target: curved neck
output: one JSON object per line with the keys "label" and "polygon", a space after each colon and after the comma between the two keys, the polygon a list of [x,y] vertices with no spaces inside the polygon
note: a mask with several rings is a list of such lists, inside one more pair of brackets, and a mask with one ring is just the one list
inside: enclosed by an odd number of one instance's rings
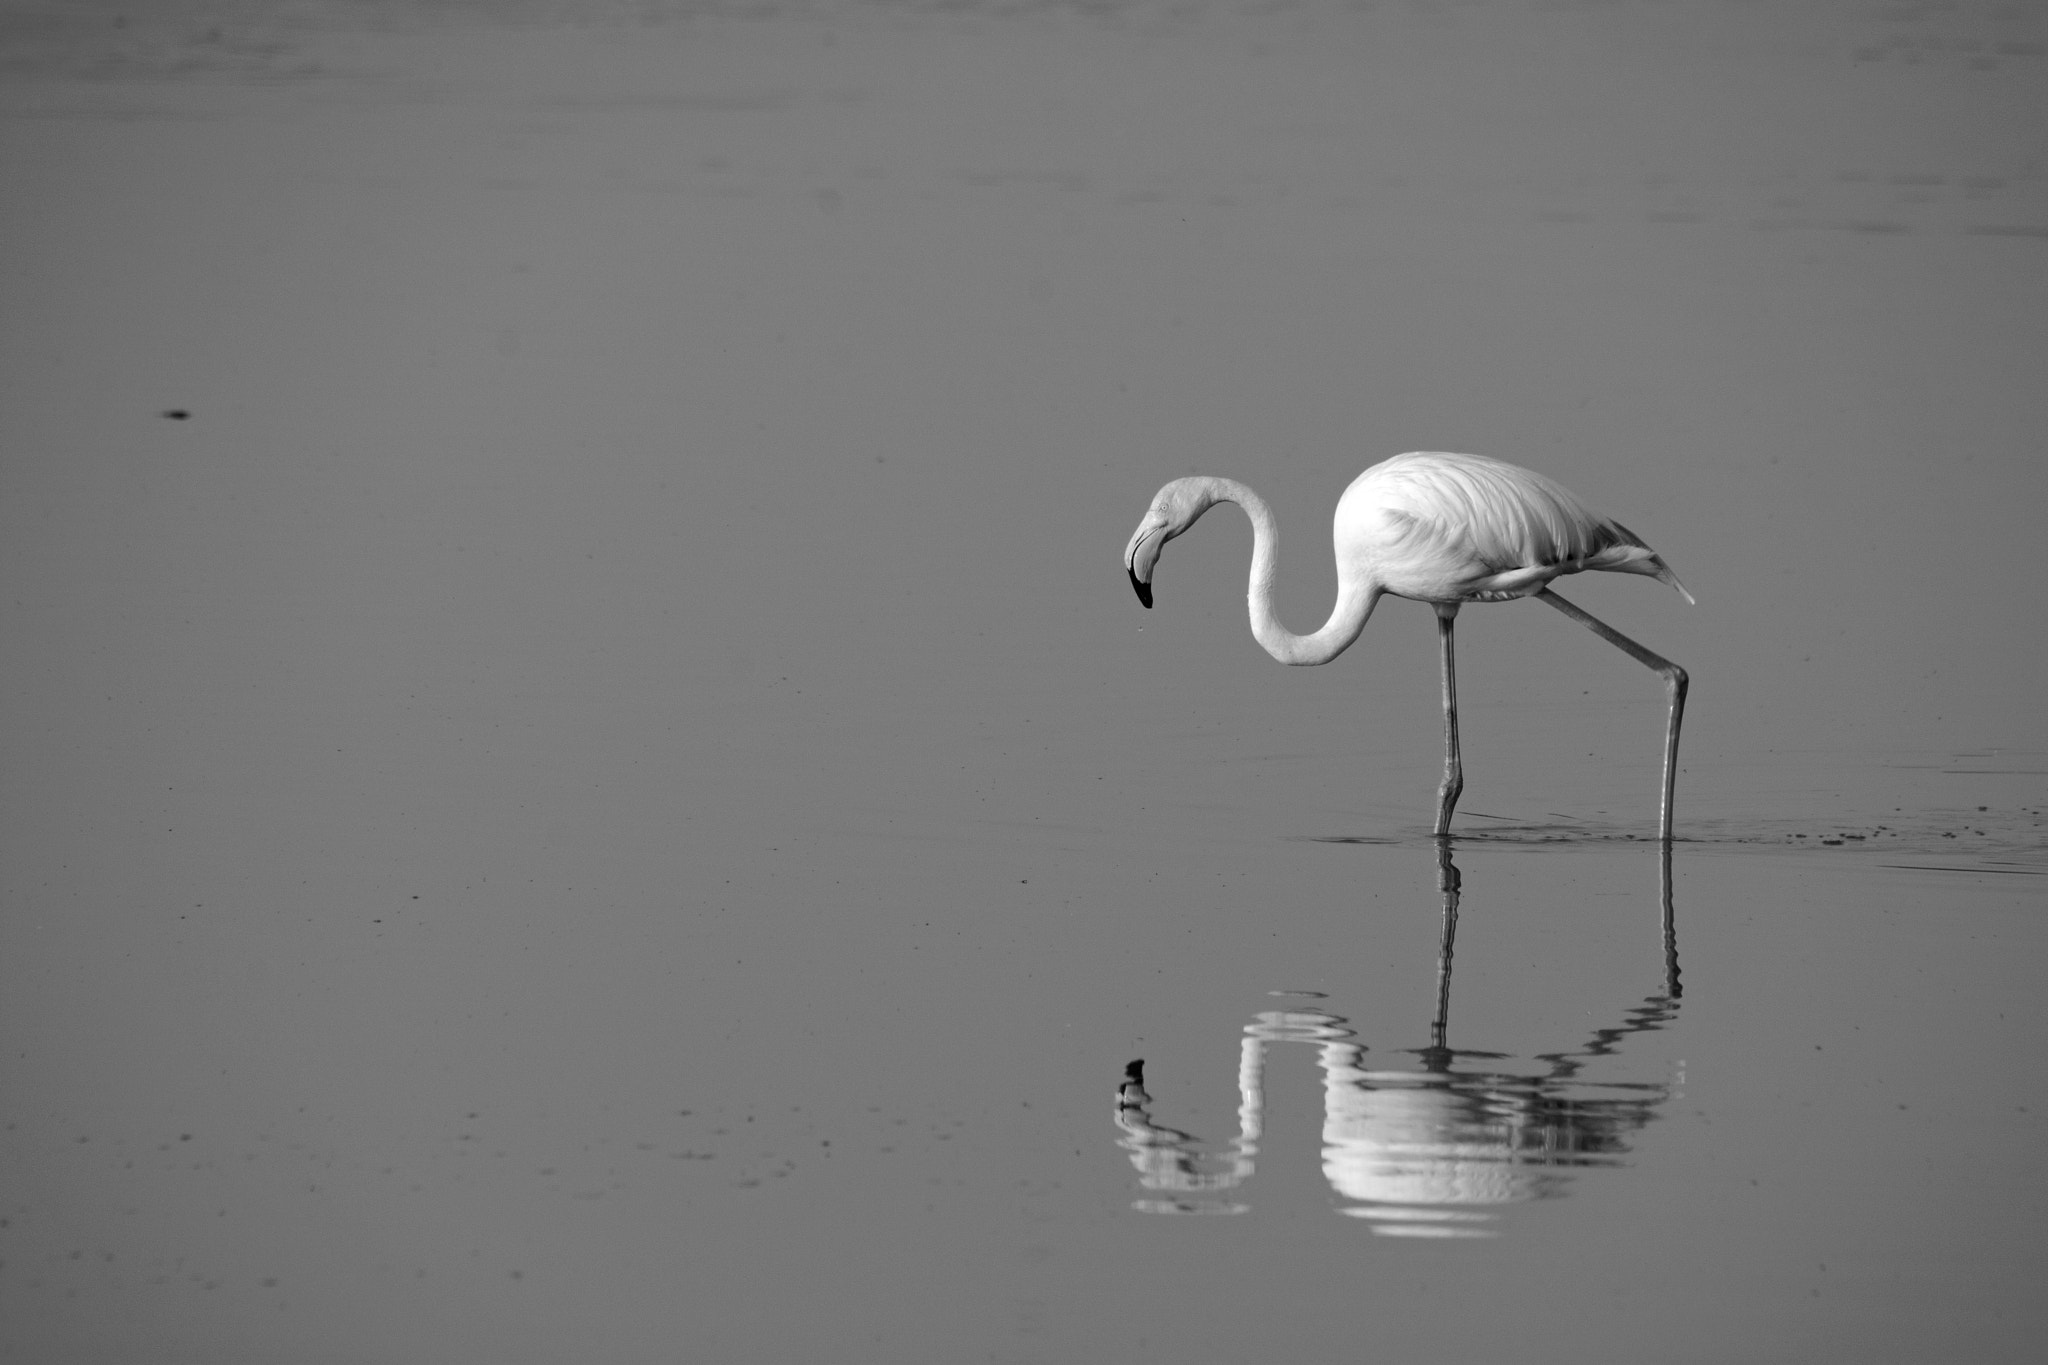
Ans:
{"label": "curved neck", "polygon": [[1254,537],[1248,592],[1249,623],[1256,640],[1276,659],[1289,665],[1318,665],[1334,659],[1358,638],[1380,594],[1375,585],[1340,561],[1337,566],[1339,580],[1337,601],[1325,625],[1310,635],[1298,635],[1284,628],[1275,615],[1271,596],[1277,560],[1277,529],[1271,509],[1259,495],[1241,482],[1215,476],[1204,480],[1213,500],[1239,504],[1251,521]]}

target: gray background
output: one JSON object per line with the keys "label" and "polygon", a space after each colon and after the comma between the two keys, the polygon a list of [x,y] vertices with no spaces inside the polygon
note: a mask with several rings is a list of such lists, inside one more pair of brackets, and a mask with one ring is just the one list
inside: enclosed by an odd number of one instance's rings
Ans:
{"label": "gray background", "polygon": [[[1246,1360],[1292,1351],[1428,1360],[2023,1360],[2039,1337],[2044,750],[2039,555],[2048,342],[2048,27],[2024,4],[1388,3],[1373,5],[0,4],[0,374],[5,816],[0,891],[0,1346],[21,1360]],[[1662,1013],[1541,1092],[1565,1108],[1633,1094],[1651,1110],[1593,1164],[1523,1153],[1544,1195],[1467,1209],[1476,1238],[1389,1237],[1326,1177],[1318,1052],[1269,1046],[1260,1150],[1212,1218],[1161,1217],[1111,1107],[1125,1061],[1145,1057],[1154,1119],[1216,1152],[1239,1130],[1239,1053],[1263,1012],[1323,1010],[1386,1072],[1416,1071],[1436,1007],[1440,868],[1426,832],[1440,754],[1431,614],[1392,600],[1331,668],[1279,669],[1245,631],[1243,519],[1219,512],[1167,553],[1148,615],[1115,560],[1155,487],[1190,471],[1246,479],[1280,514],[1282,617],[1300,631],[1327,614],[1329,509],[1359,468],[1414,448],[1474,450],[1537,467],[1646,536],[1701,600],[1615,575],[1563,585],[1575,600],[1693,670],[1672,876],[1684,1001],[1669,1001],[1652,830],[1662,699],[1650,674],[1536,604],[1471,608],[1459,633],[1467,769],[1452,1043],[1482,1052],[1481,1109],[1658,999]]]}

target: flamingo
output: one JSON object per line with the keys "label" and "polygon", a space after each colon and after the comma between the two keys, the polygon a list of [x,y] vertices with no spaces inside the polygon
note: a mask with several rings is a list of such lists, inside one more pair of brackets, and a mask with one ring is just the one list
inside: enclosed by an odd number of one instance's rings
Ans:
{"label": "flamingo", "polygon": [[1310,635],[1296,635],[1277,621],[1272,603],[1277,531],[1270,507],[1256,492],[1236,480],[1206,475],[1176,479],[1160,489],[1125,549],[1125,567],[1142,606],[1153,606],[1152,578],[1161,550],[1218,502],[1236,502],[1250,518],[1254,535],[1248,595],[1251,632],[1271,656],[1291,666],[1329,663],[1357,639],[1382,594],[1431,603],[1438,618],[1447,756],[1433,834],[1448,838],[1453,811],[1464,786],[1457,720],[1453,628],[1462,604],[1536,597],[1579,623],[1662,676],[1669,700],[1660,813],[1660,841],[1670,843],[1678,742],[1688,673],[1554,593],[1548,585],[1560,576],[1593,569],[1653,576],[1694,601],[1667,564],[1633,532],[1591,509],[1564,487],[1528,469],[1479,455],[1415,451],[1369,467],[1351,483],[1337,503],[1333,533],[1338,583],[1337,601],[1325,625]]}

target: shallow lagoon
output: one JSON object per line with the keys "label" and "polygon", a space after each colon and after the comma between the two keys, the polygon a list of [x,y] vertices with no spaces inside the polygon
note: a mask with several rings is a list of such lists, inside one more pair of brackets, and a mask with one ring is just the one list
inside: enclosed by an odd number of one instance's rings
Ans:
{"label": "shallow lagoon", "polygon": [[[1352,1351],[1397,1360],[2021,1360],[2041,1332],[2039,1039],[2048,763],[2032,564],[2039,531],[2048,199],[2035,158],[2045,34],[2029,10],[1808,6],[1795,25],[1732,3],[1027,10],[365,7],[192,5],[116,23],[114,6],[6,7],[5,159],[5,821],[0,1345],[32,1360],[1206,1360]],[[1450,864],[1425,833],[1439,756],[1431,615],[1392,601],[1332,667],[1281,670],[1246,635],[1243,524],[1219,512],[1166,556],[1152,614],[1132,601],[1115,556],[1157,484],[1200,469],[1246,478],[1280,513],[1282,616],[1302,630],[1328,610],[1328,508],[1363,464],[1423,447],[1478,450],[1541,467],[1646,535],[1701,601],[1634,579],[1573,580],[1564,591],[1694,673],[1669,874],[1652,841],[1661,695],[1643,670],[1535,605],[1469,609],[1459,631],[1468,785]]]}

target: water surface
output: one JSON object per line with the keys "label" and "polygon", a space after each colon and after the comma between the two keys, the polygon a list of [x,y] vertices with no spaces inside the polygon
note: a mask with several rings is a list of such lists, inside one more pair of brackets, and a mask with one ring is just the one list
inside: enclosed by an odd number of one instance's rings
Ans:
{"label": "water surface", "polygon": [[[1190,1361],[1372,1353],[1393,1360],[2025,1360],[2042,1333],[2037,1067],[2048,769],[2035,578],[2048,321],[2048,199],[2038,158],[2048,34],[2027,7],[1811,4],[1125,6],[190,4],[0,5],[0,208],[6,799],[0,942],[0,1346],[32,1360]],[[1281,670],[1248,639],[1241,603],[1248,534],[1222,512],[1170,548],[1146,614],[1115,559],[1154,488],[1196,470],[1247,479],[1280,514],[1282,617],[1305,630],[1329,610],[1328,510],[1364,464],[1411,448],[1472,449],[1539,467],[1645,535],[1701,599],[1612,575],[1565,593],[1693,672],[1674,849],[1653,843],[1662,696],[1648,673],[1547,610],[1475,606],[1459,622],[1467,788],[1450,857],[1425,835],[1440,757],[1432,616],[1392,600],[1330,668]]]}

